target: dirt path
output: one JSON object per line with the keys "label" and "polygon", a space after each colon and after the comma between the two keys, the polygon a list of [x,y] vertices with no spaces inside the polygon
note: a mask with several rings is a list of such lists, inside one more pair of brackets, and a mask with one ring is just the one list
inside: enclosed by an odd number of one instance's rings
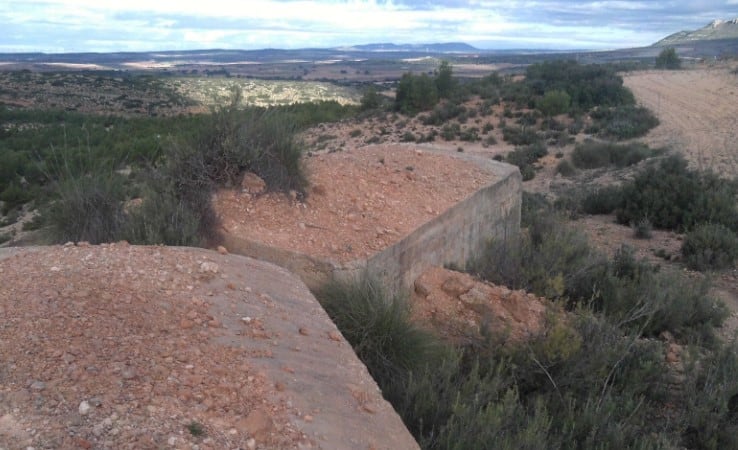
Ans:
{"label": "dirt path", "polygon": [[655,112],[662,124],[649,134],[646,141],[653,146],[668,146],[683,153],[688,160],[701,170],[712,169],[722,174],[732,176],[738,173],[738,75],[732,74],[727,67],[676,71],[652,71],[638,72],[624,76],[625,85],[633,91],[638,102]]}

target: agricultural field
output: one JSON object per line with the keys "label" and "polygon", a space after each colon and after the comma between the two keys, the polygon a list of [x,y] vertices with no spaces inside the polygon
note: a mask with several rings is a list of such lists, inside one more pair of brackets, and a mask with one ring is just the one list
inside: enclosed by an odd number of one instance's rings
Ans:
{"label": "agricultural field", "polygon": [[634,72],[624,76],[625,85],[633,91],[638,101],[654,112],[662,123],[649,134],[646,140],[653,146],[668,146],[682,153],[696,167],[703,170],[710,169],[725,175],[734,176],[738,171],[738,75],[725,66],[677,71],[652,71]]}

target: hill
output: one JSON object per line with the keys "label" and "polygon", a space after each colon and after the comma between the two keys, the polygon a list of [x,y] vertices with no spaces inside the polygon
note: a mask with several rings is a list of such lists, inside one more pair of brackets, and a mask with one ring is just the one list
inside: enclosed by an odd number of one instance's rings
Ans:
{"label": "hill", "polygon": [[706,41],[728,39],[738,39],[738,18],[730,20],[715,20],[704,27],[693,31],[682,31],[672,34],[652,45],[656,47],[661,47],[678,45],[690,43],[697,41]]}

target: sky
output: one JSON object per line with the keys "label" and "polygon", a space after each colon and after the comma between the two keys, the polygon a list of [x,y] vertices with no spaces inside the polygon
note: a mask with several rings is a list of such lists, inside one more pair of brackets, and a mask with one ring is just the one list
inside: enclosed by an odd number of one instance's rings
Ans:
{"label": "sky", "polygon": [[715,19],[738,18],[738,0],[700,0],[682,1],[660,0],[465,0],[428,1],[424,0],[127,0],[0,0],[0,53],[43,52],[52,53],[183,50],[196,49],[239,49],[333,47],[372,43],[414,43],[463,42],[485,49],[590,49],[595,50],[645,46],[677,31],[701,28]]}

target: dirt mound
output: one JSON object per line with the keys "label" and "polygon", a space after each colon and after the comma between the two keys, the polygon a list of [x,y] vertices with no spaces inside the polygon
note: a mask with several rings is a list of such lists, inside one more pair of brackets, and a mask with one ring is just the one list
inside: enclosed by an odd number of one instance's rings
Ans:
{"label": "dirt mound", "polygon": [[415,289],[412,295],[412,312],[415,319],[422,323],[428,324],[444,338],[456,343],[461,343],[480,337],[483,327],[489,327],[490,331],[502,333],[509,342],[520,342],[532,336],[544,331],[545,317],[549,304],[546,300],[524,291],[516,291],[503,287],[480,281],[469,275],[441,268],[431,268],[422,274],[415,282]]}
{"label": "dirt mound", "polygon": [[300,280],[278,267],[243,257],[197,249],[131,246],[124,244],[72,246],[0,250],[0,416],[0,448],[184,448],[217,449],[240,448],[417,448],[414,441],[342,336]]}
{"label": "dirt mound", "polygon": [[305,202],[275,192],[254,197],[245,190],[222,190],[215,196],[214,205],[228,234],[275,247],[339,261],[349,261],[370,256],[396,242],[415,229],[490,182],[494,176],[473,162],[436,152],[417,150],[410,145],[371,146],[349,151],[317,155],[304,161],[313,186]]}

